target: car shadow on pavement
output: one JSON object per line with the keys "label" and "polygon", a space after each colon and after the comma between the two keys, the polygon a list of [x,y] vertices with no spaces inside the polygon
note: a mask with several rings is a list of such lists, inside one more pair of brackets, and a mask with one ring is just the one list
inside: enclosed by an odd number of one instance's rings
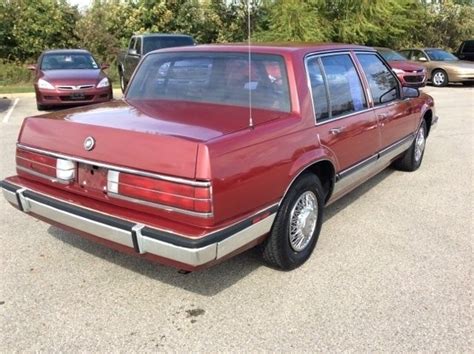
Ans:
{"label": "car shadow on pavement", "polygon": [[373,188],[396,171],[392,168],[388,167],[359,186],[348,194],[343,197],[332,204],[325,208],[324,217],[324,221],[327,221],[337,214],[339,212],[349,206],[355,201]]}
{"label": "car shadow on pavement", "polygon": [[[192,292],[207,296],[213,296],[234,285],[259,268],[266,266],[259,253],[258,248],[254,248],[210,268],[186,274],[182,274],[176,269],[116,251],[88,240],[78,235],[53,226],[49,226],[48,234],[65,243],[90,254],[155,280]],[[326,221],[348,206],[391,174],[394,170],[386,169],[363,184],[347,195],[325,209],[325,217]]]}
{"label": "car shadow on pavement", "polygon": [[192,292],[207,296],[212,296],[235,284],[258,268],[265,265],[259,256],[257,249],[252,249],[214,266],[210,268],[185,274],[174,268],[161,265],[157,263],[141,258],[125,254],[111,249],[93,242],[73,233],[61,229],[51,225],[48,229],[49,234],[59,240],[71,246],[112,263],[155,280]]}
{"label": "car shadow on pavement", "polygon": [[5,97],[0,97],[0,113],[3,112],[7,111],[10,107],[12,103],[12,100]]}

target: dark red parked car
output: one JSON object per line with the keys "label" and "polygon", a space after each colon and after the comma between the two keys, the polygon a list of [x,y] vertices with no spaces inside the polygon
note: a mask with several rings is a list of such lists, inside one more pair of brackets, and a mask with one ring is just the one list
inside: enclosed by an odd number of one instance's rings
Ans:
{"label": "dark red parked car", "polygon": [[246,45],[171,48],[146,55],[134,75],[122,101],[115,101],[93,108],[81,108],[26,118],[19,135],[16,154],[17,174],[1,182],[5,198],[21,211],[114,248],[186,270],[194,270],[211,265],[261,243],[263,256],[270,264],[283,269],[295,268],[308,260],[315,246],[322,224],[324,206],[335,201],[392,163],[403,171],[417,170],[422,161],[427,137],[437,121],[432,97],[402,86],[376,51],[368,47],[347,45],[253,46],[250,64]]}
{"label": "dark red parked car", "polygon": [[427,74],[426,69],[422,66],[414,62],[407,60],[404,56],[397,52],[391,49],[387,48],[377,47],[376,49],[389,64],[390,65],[402,84],[407,87],[412,87],[417,88],[422,87],[426,85],[427,78]]}
{"label": "dark red parked car", "polygon": [[113,96],[111,82],[103,70],[109,67],[107,64],[100,66],[90,53],[86,50],[72,49],[64,49],[59,50],[49,50],[42,53],[38,60],[38,64],[27,67],[36,72],[34,84],[38,110],[44,110],[49,107],[58,106],[75,106],[87,104],[103,102],[111,100]]}

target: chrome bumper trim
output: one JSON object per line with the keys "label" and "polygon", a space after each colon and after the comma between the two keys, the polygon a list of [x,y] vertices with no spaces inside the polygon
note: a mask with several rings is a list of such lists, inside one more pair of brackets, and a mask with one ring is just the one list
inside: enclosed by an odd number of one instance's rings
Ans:
{"label": "chrome bumper trim", "polygon": [[17,207],[19,207],[16,193],[3,188],[2,189],[4,198],[10,203],[16,206]]}
{"label": "chrome bumper trim", "polygon": [[[192,266],[200,266],[223,257],[268,233],[272,226],[276,213],[275,205],[265,211],[268,216],[253,224],[251,219],[228,228],[211,233],[200,240],[194,240],[166,232],[169,241],[176,237],[181,242],[169,242],[158,238],[157,234],[164,231],[149,226],[115,218],[115,222],[105,220],[111,217],[96,211],[79,207],[67,202],[60,201],[65,210],[57,207],[58,201],[25,188],[17,187],[10,184],[2,183],[1,187],[6,200],[24,212],[33,214],[86,233],[104,239],[132,248],[139,254],[151,254]],[[104,222],[99,221],[102,216]]]}
{"label": "chrome bumper trim", "polygon": [[28,198],[26,197],[26,199],[29,204],[29,208],[27,212],[40,216],[58,223],[78,230],[122,245],[133,247],[132,239],[130,232],[104,224],[76,215],[49,206]]}

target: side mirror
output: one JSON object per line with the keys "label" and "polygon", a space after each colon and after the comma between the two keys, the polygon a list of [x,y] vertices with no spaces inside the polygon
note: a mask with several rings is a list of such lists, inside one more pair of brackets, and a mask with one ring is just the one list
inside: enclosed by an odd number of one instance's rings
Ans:
{"label": "side mirror", "polygon": [[390,102],[398,98],[398,86],[395,86],[380,96],[379,103],[383,104],[384,103]]}
{"label": "side mirror", "polygon": [[416,98],[420,96],[420,93],[418,89],[417,88],[407,87],[402,87],[402,97],[403,99],[412,98]]}
{"label": "side mirror", "polygon": [[101,69],[104,70],[108,69],[110,66],[110,65],[106,63],[102,63],[104,64],[101,64]]}
{"label": "side mirror", "polygon": [[32,71],[36,71],[37,69],[37,65],[35,64],[29,64],[31,65],[27,65],[27,69]]}
{"label": "side mirror", "polygon": [[418,58],[418,61],[425,62],[427,62],[428,61],[426,57],[422,56]]}
{"label": "side mirror", "polygon": [[131,55],[137,55],[138,54],[136,49],[129,49],[128,53]]}

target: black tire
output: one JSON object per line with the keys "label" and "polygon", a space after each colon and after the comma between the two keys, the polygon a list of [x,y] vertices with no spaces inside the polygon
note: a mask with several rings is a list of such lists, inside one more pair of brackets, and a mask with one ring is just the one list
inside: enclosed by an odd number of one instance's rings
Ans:
{"label": "black tire", "polygon": [[470,81],[466,82],[462,82],[463,85],[469,87],[470,87],[474,86],[474,82],[473,81]]}
{"label": "black tire", "polygon": [[434,87],[443,87],[448,85],[449,79],[447,74],[444,70],[440,69],[437,69],[432,72],[432,76],[431,81]]}
{"label": "black tire", "polygon": [[44,111],[48,109],[48,106],[43,105],[39,104],[37,104],[37,110],[40,111]]}
{"label": "black tire", "polygon": [[[422,162],[424,154],[426,144],[427,130],[427,124],[424,118],[415,136],[415,138],[411,146],[404,154],[401,158],[394,163],[394,167],[400,170],[410,172],[416,171],[420,166]],[[417,155],[417,144],[419,144],[419,140],[421,133],[423,136],[423,145],[421,151],[421,155]]]}
{"label": "black tire", "polygon": [[120,85],[122,93],[124,93],[126,89],[126,84],[125,79],[122,72],[120,70],[119,75]]}
{"label": "black tire", "polygon": [[[285,270],[289,270],[294,269],[303,264],[311,255],[317,242],[321,229],[325,194],[319,178],[315,175],[310,173],[305,173],[297,179],[291,187],[281,204],[274,222],[269,236],[262,246],[262,254],[265,261],[271,266]],[[308,237],[306,245],[300,250],[296,251],[290,240],[290,230],[291,214],[297,203],[303,195],[308,195],[308,191],[310,197],[316,197],[317,205],[316,220],[313,233],[308,232]],[[309,231],[313,228],[310,226]],[[305,225],[308,220],[306,218]]]}

